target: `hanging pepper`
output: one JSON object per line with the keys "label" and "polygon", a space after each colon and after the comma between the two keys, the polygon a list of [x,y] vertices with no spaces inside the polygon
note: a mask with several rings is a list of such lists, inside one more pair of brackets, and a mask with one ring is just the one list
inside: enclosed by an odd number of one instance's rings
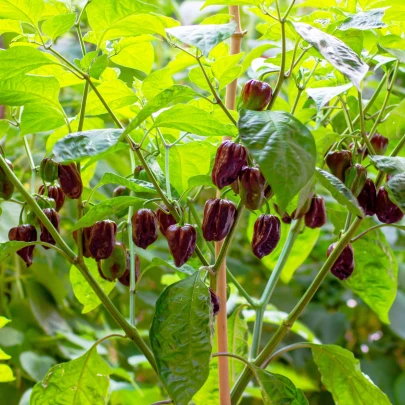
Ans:
{"label": "hanging pepper", "polygon": [[[121,284],[127,287],[130,287],[130,254],[128,250],[127,253],[127,267],[125,273],[118,279]],[[140,261],[139,257],[135,254],[135,282],[137,282],[140,277],[141,273],[140,272]]]}
{"label": "hanging pepper", "polygon": [[326,162],[331,172],[334,176],[338,178],[344,183],[345,179],[345,172],[352,164],[352,153],[348,150],[344,150],[338,151],[329,152],[326,158]]}
{"label": "hanging pepper", "polygon": [[114,189],[113,193],[113,197],[129,196],[130,195],[130,191],[127,187],[123,186],[118,186],[118,187]]}
{"label": "hanging pepper", "polygon": [[242,89],[241,96],[242,103],[241,108],[250,110],[261,111],[265,109],[271,100],[272,96],[272,89],[268,83],[252,79],[245,83]]}
{"label": "hanging pepper", "polygon": [[348,168],[345,172],[345,183],[346,187],[350,189],[355,197],[359,195],[365,184],[367,177],[367,169],[360,164],[356,164]]}
{"label": "hanging pepper", "polygon": [[51,159],[49,158],[45,158],[41,161],[39,171],[41,179],[44,181],[52,183],[56,180],[57,180],[58,176],[59,165]]}
{"label": "hanging pepper", "polygon": [[245,166],[242,170],[239,176],[239,186],[241,201],[245,204],[246,208],[252,210],[256,210],[260,208],[263,204],[265,199],[264,192],[266,184],[266,181],[261,172],[259,168],[253,167],[249,167]]}
{"label": "hanging pepper", "polygon": [[272,253],[277,246],[279,242],[281,234],[280,227],[280,221],[277,216],[271,215],[261,215],[256,221],[254,225],[254,229],[252,243],[252,250],[255,256],[261,259],[266,256]]}
{"label": "hanging pepper", "polygon": [[158,223],[157,218],[153,211],[149,209],[141,209],[137,212],[133,214],[131,221],[132,223],[132,239],[135,245],[143,249],[145,249],[156,241],[158,237]]}
{"label": "hanging pepper", "polygon": [[220,301],[221,303],[219,296],[210,288],[209,288],[211,303],[213,311],[213,316],[216,316],[220,311]]}
{"label": "hanging pepper", "polygon": [[379,190],[377,195],[376,210],[376,214],[378,219],[383,223],[390,224],[398,222],[403,218],[404,214],[399,207],[390,200],[388,193],[383,186]]}
{"label": "hanging pepper", "polygon": [[114,249],[116,242],[116,236],[117,226],[115,222],[108,220],[104,220],[95,223],[91,228],[89,243],[89,251],[91,255],[96,261],[108,259],[111,255]]}
{"label": "hanging pepper", "polygon": [[[354,260],[354,251],[352,245],[348,244],[344,249],[340,255],[336,260],[331,269],[331,272],[333,275],[341,280],[345,280],[350,277],[353,272],[355,263]],[[335,244],[330,245],[327,252],[327,258],[332,253],[336,246],[336,242]]]}
{"label": "hanging pepper", "polygon": [[166,237],[168,241],[169,248],[173,256],[176,267],[180,267],[187,262],[194,252],[196,247],[196,242],[197,236],[195,228],[191,225],[187,224],[183,226],[175,225],[169,226],[166,231]]}
{"label": "hanging pepper", "polygon": [[[86,227],[82,229],[82,246],[83,256],[87,258],[93,257],[92,256],[89,247],[90,240],[92,227]],[[73,237],[77,245],[78,241],[78,231],[76,230],[74,231],[73,232]]]}
{"label": "hanging pepper", "polygon": [[[27,224],[23,224],[25,225],[20,225],[16,227],[11,228],[8,234],[9,241],[33,242],[37,240],[37,233],[36,229],[33,225]],[[27,267],[31,267],[33,260],[33,253],[35,245],[31,246],[28,246],[18,250],[17,253],[23,260],[26,263]]]}
{"label": "hanging pepper", "polygon": [[324,199],[320,197],[313,197],[311,203],[310,209],[305,215],[305,222],[306,226],[312,229],[320,228],[320,227],[324,226],[327,220],[327,216],[326,211]]}
{"label": "hanging pepper", "polygon": [[238,177],[240,172],[245,165],[247,165],[247,160],[248,154],[246,149],[243,145],[235,143],[231,141],[224,141],[219,147],[216,154],[214,166],[212,172],[212,181],[219,189],[232,184]]}
{"label": "hanging pepper", "polygon": [[[65,200],[65,195],[60,187],[56,186],[48,186],[47,189],[48,197],[54,200],[55,202],[55,208],[57,212],[63,207]],[[38,191],[39,196],[40,195],[44,195],[45,193],[45,186],[41,185]]]}
{"label": "hanging pepper", "polygon": [[[44,210],[43,208],[43,213],[47,216],[49,220],[57,231],[59,234],[60,230],[60,218],[58,213],[52,208],[45,208]],[[56,245],[56,243],[54,239],[48,230],[40,220],[39,222],[41,230],[40,239],[43,242],[48,243],[52,245]],[[49,247],[44,247],[45,249],[49,249]]]}
{"label": "hanging pepper", "polygon": [[104,260],[98,261],[98,269],[101,277],[109,281],[113,281],[123,276],[127,269],[127,250],[125,244],[120,242],[116,242],[115,246],[112,253],[110,257]]}
{"label": "hanging pepper", "polygon": [[218,199],[211,199],[206,202],[204,210],[204,216],[202,226],[202,230],[205,240],[210,241],[221,241],[227,236],[235,220],[236,210],[235,204],[230,201],[217,198]]}
{"label": "hanging pepper", "polygon": [[384,155],[388,147],[389,141],[389,139],[378,133],[374,134],[370,141],[371,145],[373,146],[374,150],[377,155]]}
{"label": "hanging pepper", "polygon": [[[2,168],[0,168],[0,198],[5,199],[3,200],[8,200],[12,197],[14,190],[14,186],[12,182],[11,182]],[[13,171],[14,168],[13,165],[9,160],[5,159],[6,162],[10,169]]]}
{"label": "hanging pepper", "polygon": [[83,186],[80,174],[77,169],[76,163],[72,163],[68,165],[59,164],[58,171],[59,178],[59,182],[64,193],[68,198],[73,199],[78,199],[81,195],[83,190]]}
{"label": "hanging pepper", "polygon": [[366,181],[364,186],[358,197],[359,204],[362,208],[367,216],[371,216],[375,215],[376,211],[377,197],[376,188],[374,183],[369,177]]}
{"label": "hanging pepper", "polygon": [[163,236],[166,236],[166,231],[169,226],[174,225],[178,222],[176,220],[171,213],[167,214],[168,210],[169,209],[165,206],[161,206],[163,207],[157,209],[156,214],[158,220],[160,232],[161,232]]}

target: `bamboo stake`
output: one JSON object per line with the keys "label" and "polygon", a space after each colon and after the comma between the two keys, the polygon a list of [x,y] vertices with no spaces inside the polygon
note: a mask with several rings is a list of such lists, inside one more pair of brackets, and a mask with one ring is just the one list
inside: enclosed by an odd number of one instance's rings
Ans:
{"label": "bamboo stake", "polygon": [[[220,299],[221,303],[220,311],[217,317],[217,340],[219,352],[228,352],[227,314],[226,304],[227,296],[227,290],[226,292],[227,283],[226,260],[224,260],[221,266],[218,270],[219,273],[217,283],[217,293]],[[220,405],[231,405],[230,391],[229,368],[228,357],[218,357],[218,364],[219,388],[220,401]],[[229,12],[234,18],[238,25],[236,31],[231,38],[230,54],[235,54],[240,53],[241,47],[241,42],[244,34],[241,30],[239,8],[238,6],[229,6]],[[226,91],[226,97],[225,104],[228,110],[236,110],[237,79],[227,86]],[[215,247],[216,258],[218,256],[222,246],[222,242],[216,242]],[[222,140],[230,140],[230,137],[225,136]],[[219,198],[220,193],[216,194]]]}

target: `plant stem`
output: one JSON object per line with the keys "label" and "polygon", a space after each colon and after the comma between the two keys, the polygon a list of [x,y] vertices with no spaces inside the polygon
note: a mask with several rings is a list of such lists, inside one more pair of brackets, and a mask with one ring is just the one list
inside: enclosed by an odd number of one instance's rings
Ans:
{"label": "plant stem", "polygon": [[28,140],[26,135],[24,135],[23,138],[24,146],[26,150],[27,155],[29,160],[31,172],[31,193],[35,193],[35,185],[36,169],[34,160],[31,152],[30,147],[28,143]]}
{"label": "plant stem", "polygon": [[298,343],[292,344],[281,349],[277,351],[272,355],[270,356],[268,360],[262,367],[262,368],[266,368],[268,364],[274,360],[277,357],[283,354],[296,349],[305,348],[309,348],[312,346],[309,344],[304,342],[302,343]]}
{"label": "plant stem", "polygon": [[362,96],[361,91],[358,91],[358,97],[359,111],[360,119],[361,135],[366,145],[370,155],[375,155],[375,151],[366,133],[365,120],[365,114],[362,101]]}
{"label": "plant stem", "polygon": [[167,145],[165,145],[165,171],[166,185],[166,189],[169,200],[173,199],[172,198],[171,192],[170,175],[169,159],[170,155],[170,149],[171,147]]}
{"label": "plant stem", "polygon": [[262,329],[264,312],[270,300],[284,268],[296,240],[300,232],[303,219],[298,220],[293,222],[290,228],[287,238],[275,267],[268,281],[258,305],[254,327],[250,357],[255,358],[259,350]]}
{"label": "plant stem", "polygon": [[39,220],[46,228],[62,251],[69,257],[86,280],[117,324],[123,329],[128,337],[135,342],[138,347],[148,360],[154,369],[157,370],[155,360],[153,354],[141,337],[137,329],[128,324],[128,323],[101,288],[84,263],[80,263],[76,254],[72,251],[41,209],[35,200],[8,166],[2,155],[0,155],[0,166],[6,175],[20,193],[31,209],[35,213]]}
{"label": "plant stem", "polygon": [[365,235],[375,230],[379,229],[383,227],[388,227],[388,226],[392,227],[405,231],[405,226],[394,224],[378,224],[364,231],[355,237],[351,240],[351,243],[353,243],[360,239]]}
{"label": "plant stem", "polygon": [[[290,329],[312,299],[316,293],[335,262],[349,242],[363,220],[357,217],[348,231],[347,231],[337,243],[334,250],[325,262],[318,274],[312,283],[296,306],[286,318],[254,362],[252,363],[260,368],[267,362],[269,357],[280,342]],[[246,367],[232,390],[232,404],[236,405],[238,402],[246,386],[249,382],[252,376],[251,371]]]}

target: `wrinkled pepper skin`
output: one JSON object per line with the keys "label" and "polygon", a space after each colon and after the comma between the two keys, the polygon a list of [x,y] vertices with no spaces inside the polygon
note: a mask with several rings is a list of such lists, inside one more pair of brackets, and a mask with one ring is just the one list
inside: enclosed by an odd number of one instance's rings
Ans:
{"label": "wrinkled pepper skin", "polygon": [[403,218],[404,214],[399,207],[390,200],[388,193],[383,186],[379,190],[377,195],[376,210],[376,214],[378,219],[382,222],[388,224],[392,224],[398,222]]}
{"label": "wrinkled pepper skin", "polygon": [[352,153],[346,149],[341,151],[337,151],[329,152],[326,158],[326,162],[331,172],[334,176],[338,178],[344,183],[345,179],[345,173],[348,168],[352,166]]}
{"label": "wrinkled pepper skin", "polygon": [[157,218],[155,214],[152,210],[148,209],[141,209],[137,212],[133,214],[131,221],[132,223],[132,239],[135,245],[143,249],[145,249],[156,241],[158,237],[158,228],[159,226]]}
{"label": "wrinkled pepper skin", "polygon": [[112,253],[110,257],[104,260],[100,260],[98,263],[98,269],[101,277],[109,281],[113,281],[123,276],[127,269],[127,258],[128,258],[126,246],[120,242],[116,242],[115,246]]}
{"label": "wrinkled pepper skin", "polygon": [[[126,270],[124,273],[118,280],[121,284],[127,287],[130,287],[130,254],[128,250],[127,252],[127,265]],[[140,261],[139,257],[135,254],[135,282],[137,282],[140,277],[141,274],[140,269]]]}
{"label": "wrinkled pepper skin", "polygon": [[[63,206],[65,201],[65,195],[60,187],[56,186],[48,186],[47,189],[48,193],[48,197],[54,200],[55,202],[55,208],[58,213]],[[42,184],[38,190],[38,194],[43,195],[45,194],[45,188]]]}
{"label": "wrinkled pepper skin", "polygon": [[49,158],[45,158],[41,161],[39,170],[40,176],[42,180],[51,183],[53,183],[58,177],[59,164],[53,161],[53,160]]}
{"label": "wrinkled pepper skin", "polygon": [[[20,225],[16,227],[11,228],[8,234],[9,241],[33,242],[37,240],[37,233],[36,229],[33,225],[27,224],[23,224],[25,225]],[[33,253],[35,246],[27,246],[17,251],[17,253],[23,260],[26,264],[27,268],[31,266],[33,261]]]}
{"label": "wrinkled pepper skin", "polygon": [[[12,182],[10,181],[5,173],[1,167],[0,169],[0,198],[4,199],[5,200],[9,200],[12,196],[14,192],[14,186]],[[14,169],[13,165],[9,160],[5,159],[5,160],[7,164],[10,168],[12,170]]]}
{"label": "wrinkled pepper skin", "polygon": [[209,288],[211,303],[213,311],[213,315],[216,316],[220,311],[220,299],[218,295],[210,288]]}
{"label": "wrinkled pepper skin", "polygon": [[[87,258],[93,257],[92,256],[89,247],[90,240],[92,227],[87,227],[82,229],[82,246],[83,256]],[[77,245],[78,241],[78,231],[76,230],[74,231],[73,232],[73,237]]]}
{"label": "wrinkled pepper skin", "polygon": [[230,201],[217,198],[215,199],[211,199],[206,202],[204,210],[204,216],[202,226],[202,230],[205,241],[214,241],[218,242],[224,239],[228,234],[234,222],[236,213],[236,208],[234,203]]}
{"label": "wrinkled pepper skin", "polygon": [[247,209],[252,210],[257,210],[263,205],[265,196],[264,197],[264,193],[266,181],[261,172],[259,168],[253,167],[249,167],[245,166],[242,170],[239,176],[239,187],[241,200],[245,205]]}
{"label": "wrinkled pepper skin", "polygon": [[118,186],[118,187],[114,189],[113,193],[113,197],[129,196],[130,195],[130,191],[127,187],[123,186]]}
{"label": "wrinkled pepper skin", "polygon": [[169,226],[166,232],[166,237],[168,242],[169,248],[174,259],[175,267],[180,267],[187,262],[189,258],[193,255],[196,247],[197,234],[195,229],[192,225],[186,224],[184,226],[174,225]]}
{"label": "wrinkled pepper skin", "polygon": [[346,187],[350,189],[355,197],[359,195],[363,188],[366,182],[367,178],[367,169],[359,164],[355,164],[346,170],[345,175],[345,183]]}
{"label": "wrinkled pepper skin", "polygon": [[312,229],[320,228],[326,224],[327,218],[325,203],[323,198],[319,197],[313,197],[311,202],[311,206],[309,210],[305,215],[305,222],[306,226]]}
{"label": "wrinkled pepper skin", "polygon": [[224,141],[219,147],[216,154],[214,166],[212,172],[212,181],[220,190],[226,186],[231,185],[238,177],[243,167],[247,165],[247,161],[248,153],[246,149],[243,145],[235,143],[231,141]]}
{"label": "wrinkled pepper skin", "polygon": [[89,251],[91,255],[96,261],[108,259],[113,252],[114,248],[116,244],[116,236],[117,226],[115,222],[108,220],[104,220],[95,223],[91,228],[89,243]]}
{"label": "wrinkled pepper skin", "polygon": [[166,231],[169,226],[174,225],[177,223],[177,222],[171,213],[167,214],[168,210],[166,206],[163,206],[162,209],[157,209],[156,214],[158,220],[160,232],[161,232],[163,236],[166,236]]}
{"label": "wrinkled pepper skin", "polygon": [[358,197],[358,201],[364,212],[367,216],[371,216],[375,215],[376,211],[377,197],[376,188],[374,183],[369,177],[366,181],[364,186]]}
{"label": "wrinkled pepper skin", "polygon": [[58,170],[59,180],[60,185],[64,193],[68,198],[72,199],[76,199],[80,198],[83,190],[83,186],[80,174],[78,171],[75,163],[72,163],[68,165],[63,165],[59,164]]}
{"label": "wrinkled pepper skin", "polygon": [[257,111],[261,111],[265,109],[271,100],[272,96],[272,88],[265,82],[260,81],[252,79],[246,82],[242,88],[241,97],[242,103],[240,108]]}
{"label": "wrinkled pepper skin", "polygon": [[[354,264],[355,266],[354,257],[354,251],[352,245],[348,244],[344,249],[331,268],[331,272],[333,275],[341,280],[345,280],[350,277],[354,270]],[[333,243],[335,244],[330,245],[327,252],[327,258],[332,253],[337,243]]]}
{"label": "wrinkled pepper skin", "polygon": [[[44,210],[43,208],[43,213],[47,216],[49,220],[57,231],[59,234],[60,230],[60,218],[58,213],[52,208],[45,208]],[[40,226],[41,230],[40,239],[43,242],[48,243],[52,245],[56,245],[56,243],[54,239],[45,226],[39,221]],[[44,247],[45,249],[49,249],[49,247]]]}
{"label": "wrinkled pepper skin", "polygon": [[377,155],[383,155],[386,153],[389,143],[389,139],[378,133],[374,134],[370,141],[371,145],[373,146],[374,150]]}
{"label": "wrinkled pepper skin", "polygon": [[254,225],[254,229],[252,243],[252,250],[254,255],[260,259],[272,253],[277,246],[279,242],[281,234],[280,225],[280,221],[277,216],[271,215],[261,215],[256,221]]}

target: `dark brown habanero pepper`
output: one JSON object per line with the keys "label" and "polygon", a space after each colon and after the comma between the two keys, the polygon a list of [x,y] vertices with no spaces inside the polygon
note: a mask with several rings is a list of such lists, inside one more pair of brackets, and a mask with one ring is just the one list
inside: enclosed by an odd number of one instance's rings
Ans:
{"label": "dark brown habanero pepper", "polygon": [[174,259],[175,265],[180,268],[184,264],[185,264],[195,251],[196,245],[197,236],[195,228],[192,225],[186,224],[184,226],[176,225],[170,225],[166,231],[166,236],[170,250]]}
{"label": "dark brown habanero pepper", "polygon": [[108,220],[104,220],[95,223],[91,228],[89,243],[89,251],[92,257],[97,261],[101,260],[106,259],[111,256],[116,243],[116,236],[117,226],[115,222]]}
{"label": "dark brown habanero pepper", "polygon": [[386,192],[384,185],[379,190],[377,195],[376,208],[376,214],[378,219],[383,223],[390,224],[398,222],[403,218],[404,214],[398,206],[390,200],[387,190]]}
{"label": "dark brown habanero pepper", "polygon": [[[82,228],[82,246],[83,256],[87,258],[93,257],[92,256],[89,247],[91,232],[92,227],[84,227],[86,228]],[[73,237],[77,245],[78,241],[78,231],[76,230],[74,231],[73,232]]]}
{"label": "dark brown habanero pepper", "polygon": [[174,225],[177,223],[176,219],[174,218],[172,214],[168,213],[169,212],[167,207],[166,206],[162,206],[162,207],[157,209],[156,214],[158,220],[160,232],[162,233],[162,235],[166,236],[166,231],[169,226]]}
{"label": "dark brown habanero pepper", "polygon": [[[125,273],[118,280],[121,284],[127,287],[130,287],[130,253],[131,252],[127,251],[127,267]],[[135,255],[135,281],[136,283],[139,279],[141,274],[140,271],[140,260],[138,256],[139,255]]]}
{"label": "dark brown habanero pepper", "polygon": [[219,189],[232,184],[238,177],[241,170],[247,163],[248,153],[246,149],[243,145],[235,143],[232,141],[224,141],[219,147],[216,154],[214,166],[212,172],[212,181]]}
{"label": "dark brown habanero pepper", "polygon": [[[48,186],[47,189],[47,196],[55,201],[55,208],[57,212],[63,207],[65,200],[65,195],[62,190],[59,186]],[[45,194],[45,189],[44,185],[41,185],[38,191],[38,194],[43,195]]]}
{"label": "dark brown habanero pepper", "polygon": [[156,241],[158,237],[158,227],[159,227],[156,215],[152,210],[148,209],[141,209],[133,214],[131,221],[132,223],[132,239],[135,245],[143,249],[145,249]]}
{"label": "dark brown habanero pepper", "polygon": [[333,175],[338,178],[344,183],[345,179],[345,172],[352,164],[352,153],[348,150],[344,150],[338,151],[329,152],[326,157],[326,163],[330,170]]}
{"label": "dark brown habanero pepper", "polygon": [[313,197],[311,201],[311,205],[309,211],[305,215],[305,225],[310,228],[313,229],[319,228],[325,225],[327,218],[325,203],[323,198],[319,197]]}
{"label": "dark brown habanero pepper", "polygon": [[256,210],[260,208],[263,204],[265,199],[265,193],[266,181],[259,168],[245,166],[242,170],[239,176],[239,194],[242,201],[248,210]]}
{"label": "dark brown habanero pepper", "polygon": [[75,163],[68,164],[70,165],[65,165],[59,164],[58,170],[59,180],[60,185],[64,193],[68,198],[73,199],[77,199],[81,196],[83,189],[82,179]]}
{"label": "dark brown habanero pepper", "polygon": [[364,187],[357,198],[360,206],[361,206],[367,216],[371,216],[375,215],[376,211],[377,197],[376,188],[374,182],[368,178],[365,183]]}
{"label": "dark brown habanero pepper", "polygon": [[204,210],[204,216],[202,226],[203,235],[205,240],[210,241],[221,241],[227,236],[234,222],[236,213],[236,208],[234,202],[217,198],[215,199],[211,199],[206,202]]}
{"label": "dark brown habanero pepper", "polygon": [[211,303],[213,311],[213,315],[216,316],[220,311],[220,299],[218,295],[210,288],[209,287],[210,297]]}
{"label": "dark brown habanero pepper", "polygon": [[[47,216],[49,220],[57,231],[59,234],[60,230],[60,218],[58,213],[52,208],[45,208],[44,210],[43,208],[43,213]],[[52,245],[56,245],[56,242],[48,230],[43,223],[39,220],[40,227],[41,229],[40,240],[43,242],[48,243]],[[43,246],[45,249],[49,249],[49,247]]]}
{"label": "dark brown habanero pepper", "polygon": [[265,82],[257,80],[251,79],[245,83],[242,89],[241,94],[241,102],[242,100],[241,108],[250,110],[259,111],[264,110],[271,100],[273,92],[271,86]]}
{"label": "dark brown habanero pepper", "polygon": [[281,234],[280,227],[280,221],[277,216],[271,215],[260,215],[256,221],[254,225],[254,229],[252,241],[252,250],[255,256],[261,259],[266,256],[272,253],[277,246],[279,242]]}
{"label": "dark brown habanero pepper", "polygon": [[[11,228],[8,234],[9,241],[33,242],[37,240],[37,233],[36,229],[33,225],[29,224],[25,224],[15,227]],[[33,253],[35,246],[28,246],[18,250],[17,253],[23,260],[26,264],[28,268],[31,266],[33,259]]]}
{"label": "dark brown habanero pepper", "polygon": [[[341,280],[345,280],[350,277],[354,270],[354,264],[355,266],[354,257],[354,251],[352,245],[348,244],[343,250],[331,268],[331,272],[333,275]],[[327,252],[327,258],[332,253],[336,246],[336,242],[335,244],[330,245]]]}

